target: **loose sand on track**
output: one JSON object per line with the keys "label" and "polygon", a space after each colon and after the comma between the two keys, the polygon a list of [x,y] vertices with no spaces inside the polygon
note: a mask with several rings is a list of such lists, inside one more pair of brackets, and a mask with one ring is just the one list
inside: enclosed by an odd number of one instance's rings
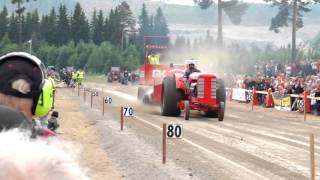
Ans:
{"label": "loose sand on track", "polygon": [[85,113],[79,111],[79,106],[81,105],[75,103],[71,98],[64,95],[58,90],[56,96],[56,100],[55,105],[59,113],[59,118],[60,128],[57,133],[61,133],[58,137],[72,142],[75,146],[80,148],[80,157],[79,157],[81,166],[88,171],[87,173],[90,179],[97,180],[103,180],[110,179],[114,180],[121,179],[119,173],[116,169],[115,165],[111,162],[106,153],[98,142],[96,130],[91,126],[89,121],[88,121]]}

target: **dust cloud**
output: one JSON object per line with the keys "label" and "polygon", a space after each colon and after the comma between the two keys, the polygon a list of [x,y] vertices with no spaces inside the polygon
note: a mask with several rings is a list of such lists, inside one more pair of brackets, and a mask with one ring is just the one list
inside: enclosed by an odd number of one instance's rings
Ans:
{"label": "dust cloud", "polygon": [[197,49],[189,48],[183,48],[177,51],[178,50],[171,50],[167,51],[168,55],[169,58],[168,58],[162,61],[166,64],[174,63],[175,64],[185,64],[185,61],[193,58],[193,59],[198,61],[197,68],[202,72],[207,73],[211,73],[219,75],[222,75],[226,73],[231,73],[235,68],[246,69],[243,67],[235,67],[235,65],[234,61],[230,55],[233,52],[230,52],[227,48],[223,48],[211,47],[201,46],[203,47],[198,47]]}
{"label": "dust cloud", "polygon": [[77,164],[76,160],[79,152],[70,144],[60,140],[55,141],[54,139],[48,143],[48,141],[40,140],[30,140],[28,134],[21,132],[16,129],[8,131],[0,133],[0,179],[13,180],[19,179],[20,180],[40,180],[44,179],[49,180],[63,179],[66,180],[72,180],[76,179],[81,180],[89,180]]}

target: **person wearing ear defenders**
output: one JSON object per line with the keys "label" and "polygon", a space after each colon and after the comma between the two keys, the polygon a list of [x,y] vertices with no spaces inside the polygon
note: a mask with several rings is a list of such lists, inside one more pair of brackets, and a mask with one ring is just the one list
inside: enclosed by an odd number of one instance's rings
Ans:
{"label": "person wearing ear defenders", "polygon": [[9,107],[18,111],[22,113],[26,119],[27,123],[33,123],[33,117],[41,118],[45,116],[52,110],[53,104],[53,86],[51,82],[46,79],[46,70],[40,59],[34,56],[27,53],[21,52],[14,52],[0,57],[0,106],[4,106]]}

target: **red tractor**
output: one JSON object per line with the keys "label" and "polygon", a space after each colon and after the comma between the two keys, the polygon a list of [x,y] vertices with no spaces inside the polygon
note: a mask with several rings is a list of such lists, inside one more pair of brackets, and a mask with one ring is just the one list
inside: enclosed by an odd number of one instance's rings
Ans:
{"label": "red tractor", "polygon": [[215,75],[211,74],[201,73],[192,73],[188,79],[184,77],[181,73],[176,73],[172,74],[168,74],[168,76],[164,78],[162,83],[157,86],[161,86],[160,91],[154,91],[154,94],[161,94],[161,114],[165,116],[180,116],[182,109],[184,112],[184,116],[185,120],[189,120],[190,110],[196,110],[204,112],[207,117],[217,118],[221,121],[223,121],[224,117],[226,98],[224,83],[222,79],[218,79]]}
{"label": "red tractor", "polygon": [[[148,64],[146,63],[140,67],[140,77],[139,82],[140,86],[138,90],[138,99],[145,103],[159,104],[161,107],[161,114],[165,116],[180,116],[182,110],[184,113],[184,119],[189,120],[190,110],[196,110],[204,112],[207,117],[217,118],[221,121],[223,121],[224,117],[226,98],[225,88],[223,80],[213,74],[203,73],[194,73],[190,74],[189,78],[184,77],[185,67],[184,65],[160,65]],[[146,53],[149,49],[156,50],[161,50],[165,49],[168,38],[166,37],[145,37],[145,45]]]}

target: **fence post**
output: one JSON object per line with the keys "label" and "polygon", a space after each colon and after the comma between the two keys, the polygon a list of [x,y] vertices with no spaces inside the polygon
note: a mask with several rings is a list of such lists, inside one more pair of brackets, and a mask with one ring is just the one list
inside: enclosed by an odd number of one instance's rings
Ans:
{"label": "fence post", "polygon": [[121,117],[120,122],[120,128],[122,132],[123,130],[123,124],[124,120],[123,109],[124,109],[122,106],[120,112],[121,112],[120,119]]}
{"label": "fence post", "polygon": [[78,96],[80,96],[80,88],[78,84]]}
{"label": "fence post", "polygon": [[91,109],[93,106],[93,93],[94,92],[90,91],[90,97],[91,95],[90,103]]}
{"label": "fence post", "polygon": [[105,107],[105,97],[102,97],[102,114],[104,117]]}

